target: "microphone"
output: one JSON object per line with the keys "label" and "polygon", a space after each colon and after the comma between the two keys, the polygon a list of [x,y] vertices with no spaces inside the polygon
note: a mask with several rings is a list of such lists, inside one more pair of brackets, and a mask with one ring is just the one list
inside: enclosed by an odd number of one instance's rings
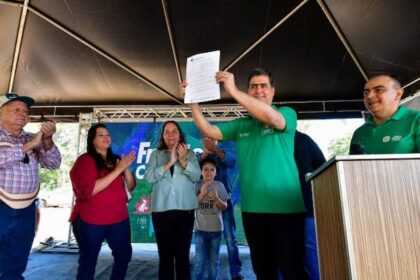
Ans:
{"label": "microphone", "polygon": [[359,155],[366,154],[366,153],[365,149],[363,145],[356,143],[354,143],[350,145],[350,149],[349,153],[352,155]]}

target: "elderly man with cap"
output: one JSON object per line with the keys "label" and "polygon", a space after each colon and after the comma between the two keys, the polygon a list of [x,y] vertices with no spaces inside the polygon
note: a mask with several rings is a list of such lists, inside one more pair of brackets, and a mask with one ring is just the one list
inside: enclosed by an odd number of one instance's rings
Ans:
{"label": "elderly man with cap", "polygon": [[38,162],[43,167],[49,169],[58,169],[61,162],[61,156],[51,137],[56,132],[55,122],[49,121],[43,123],[39,132],[35,134],[28,133],[23,130],[28,121],[28,108],[34,104],[34,100],[30,97],[22,96],[12,93],[0,96],[0,279],[24,279],[22,275],[26,268],[29,255],[35,232],[35,201],[39,188]]}
{"label": "elderly man with cap", "polygon": [[366,123],[357,129],[353,135],[350,148],[350,154],[395,154],[420,153],[420,111],[409,109],[400,105],[400,101],[404,91],[397,79],[389,75],[378,75],[368,80],[363,90],[365,106],[371,114],[367,119]]}

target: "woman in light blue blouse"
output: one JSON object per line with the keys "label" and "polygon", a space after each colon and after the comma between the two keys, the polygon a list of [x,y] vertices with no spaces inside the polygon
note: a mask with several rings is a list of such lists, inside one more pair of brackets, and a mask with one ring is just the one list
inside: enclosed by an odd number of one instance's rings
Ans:
{"label": "woman in light blue blouse", "polygon": [[179,125],[174,121],[168,121],[164,123],[157,149],[152,153],[145,172],[145,177],[147,181],[153,184],[152,196],[151,200],[152,218],[159,254],[159,280],[174,279],[176,273],[176,279],[191,279],[189,258],[189,254],[194,222],[194,209],[198,207],[198,203],[196,198],[194,182],[200,180],[200,168],[196,157],[193,151],[187,147],[187,143]]}

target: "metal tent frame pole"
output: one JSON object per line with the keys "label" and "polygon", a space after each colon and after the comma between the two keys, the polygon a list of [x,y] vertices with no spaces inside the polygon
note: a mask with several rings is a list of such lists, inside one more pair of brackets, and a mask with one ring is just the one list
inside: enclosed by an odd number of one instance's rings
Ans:
{"label": "metal tent frame pole", "polygon": [[[91,113],[86,114],[79,114],[79,127],[78,131],[76,153],[76,157],[85,152],[86,150],[87,135],[88,131],[92,124],[95,116]],[[59,242],[53,244],[53,245],[45,247],[40,249],[41,252],[70,253],[79,253],[79,248],[77,243],[72,241],[72,226],[69,222],[67,241]],[[72,198],[71,209],[72,210],[74,206],[75,199],[73,194]]]}

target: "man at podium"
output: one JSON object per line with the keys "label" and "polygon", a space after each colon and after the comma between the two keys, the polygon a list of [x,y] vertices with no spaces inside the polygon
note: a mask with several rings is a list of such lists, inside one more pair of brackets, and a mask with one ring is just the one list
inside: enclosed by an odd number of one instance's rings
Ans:
{"label": "man at podium", "polygon": [[397,79],[389,75],[379,75],[368,80],[363,91],[365,105],[371,114],[367,119],[366,123],[357,129],[353,135],[350,148],[350,154],[393,154],[416,153],[420,153],[420,111],[412,110],[399,105],[402,96],[404,91]]}

